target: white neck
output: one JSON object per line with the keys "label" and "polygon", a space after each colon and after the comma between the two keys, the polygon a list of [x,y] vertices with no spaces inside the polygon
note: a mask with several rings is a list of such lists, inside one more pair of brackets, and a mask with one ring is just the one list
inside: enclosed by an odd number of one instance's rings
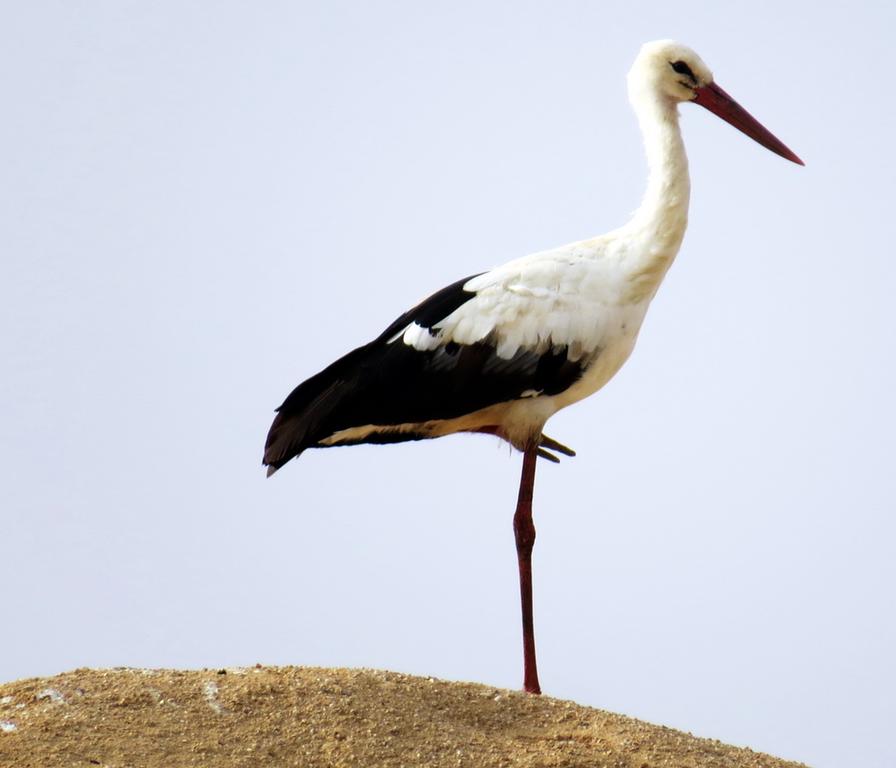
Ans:
{"label": "white neck", "polygon": [[679,250],[686,229],[690,189],[687,158],[679,127],[677,104],[656,94],[643,91],[632,99],[644,139],[649,171],[647,189],[640,207],[622,231],[623,236],[631,241],[628,262],[633,301],[652,297]]}

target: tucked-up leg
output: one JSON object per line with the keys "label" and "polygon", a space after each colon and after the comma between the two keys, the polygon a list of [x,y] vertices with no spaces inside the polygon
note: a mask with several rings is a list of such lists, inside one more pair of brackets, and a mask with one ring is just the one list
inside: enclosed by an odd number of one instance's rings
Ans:
{"label": "tucked-up leg", "polygon": [[543,434],[540,437],[537,452],[539,456],[555,463],[559,463],[559,458],[550,453],[549,450],[558,452],[571,457],[576,455],[574,450]]}

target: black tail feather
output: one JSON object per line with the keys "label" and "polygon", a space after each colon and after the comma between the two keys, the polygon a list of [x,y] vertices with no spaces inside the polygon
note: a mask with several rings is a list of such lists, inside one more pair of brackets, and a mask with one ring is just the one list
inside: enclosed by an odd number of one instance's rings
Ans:
{"label": "black tail feather", "polygon": [[266,439],[263,464],[269,467],[268,476],[327,435],[320,432],[322,426],[348,393],[353,391],[362,360],[370,356],[370,344],[351,352],[296,387],[279,407]]}

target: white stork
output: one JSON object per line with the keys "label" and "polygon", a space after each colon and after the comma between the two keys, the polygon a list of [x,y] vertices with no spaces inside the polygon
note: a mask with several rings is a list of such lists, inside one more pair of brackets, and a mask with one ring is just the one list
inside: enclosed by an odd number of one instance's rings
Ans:
{"label": "white stork", "polygon": [[629,97],[640,124],[650,170],[644,201],[628,223],[612,232],[527,256],[451,284],[403,314],[370,343],[355,349],[295,388],[280,407],[268,434],[263,461],[270,475],[306,449],[367,443],[388,443],[433,438],[460,432],[494,434],[524,453],[514,527],[520,574],[524,655],[524,690],[539,694],[532,611],[531,554],[535,536],[531,507],[537,456],[558,462],[550,450],[572,456],[575,452],[542,434],[546,421],[557,411],[596,392],[617,372],[630,355],[648,307],[678,251],[686,229],[690,186],[687,158],[679,127],[678,104],[692,102],[703,106],[778,155],[802,165],[802,161],[715,84],[711,71],[694,51],[670,40],[644,44],[628,76]]}

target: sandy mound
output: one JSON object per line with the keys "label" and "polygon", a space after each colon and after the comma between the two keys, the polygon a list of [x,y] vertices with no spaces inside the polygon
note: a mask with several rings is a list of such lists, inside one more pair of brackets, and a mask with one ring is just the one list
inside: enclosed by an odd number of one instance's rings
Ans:
{"label": "sandy mound", "polygon": [[532,696],[474,684],[452,683],[385,672],[361,670],[262,667],[204,671],[138,670],[78,670],[51,678],[33,679],[0,685],[0,765],[27,768],[106,766],[111,768],[205,766],[209,768],[272,766],[470,766],[474,768],[524,766],[651,768],[655,766],[741,768],[796,768],[797,764],[556,699]]}

